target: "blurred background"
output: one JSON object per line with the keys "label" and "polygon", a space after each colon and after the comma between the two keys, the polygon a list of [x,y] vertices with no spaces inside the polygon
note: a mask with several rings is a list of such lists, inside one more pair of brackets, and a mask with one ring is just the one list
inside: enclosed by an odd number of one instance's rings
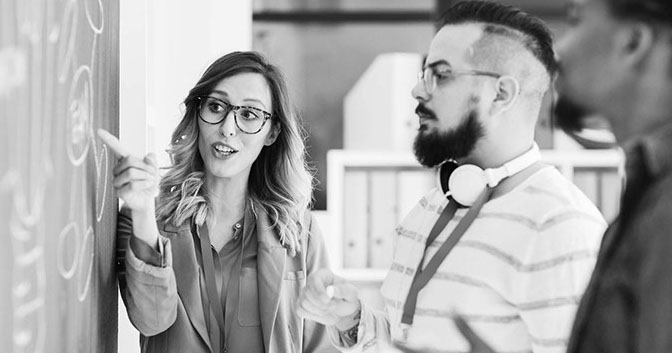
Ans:
{"label": "blurred background", "polygon": [[[394,227],[423,194],[435,185],[434,171],[421,168],[412,156],[412,143],[418,124],[414,111],[417,104],[410,93],[434,32],[434,20],[456,0],[124,0],[118,2],[98,0],[28,1],[0,0],[0,105],[3,140],[11,141],[14,126],[9,119],[15,87],[40,84],[40,77],[52,75],[39,59],[54,46],[58,59],[75,61],[79,52],[115,65],[109,83],[118,83],[118,92],[109,92],[111,110],[101,114],[118,115],[109,128],[118,128],[120,139],[136,155],[156,152],[161,166],[170,165],[166,150],[171,134],[184,112],[182,101],[210,63],[225,53],[237,50],[254,50],[262,52],[285,73],[293,99],[305,123],[310,164],[315,168],[317,183],[314,195],[314,212],[325,236],[333,270],[362,286],[365,300],[380,306],[377,290],[391,261]],[[615,216],[622,182],[622,157],[601,117],[592,117],[594,128],[570,137],[552,127],[553,91],[548,94],[540,116],[536,137],[544,159],[570,178],[595,202],[609,221]],[[558,39],[566,28],[564,0],[500,0],[543,18]],[[138,352],[138,334],[128,321],[123,304],[119,304],[119,352]],[[18,183],[10,159],[8,166],[0,164],[0,192],[6,192]],[[90,24],[94,38],[84,48],[77,47],[83,38],[72,35]],[[9,300],[0,300],[0,316],[13,309]],[[100,176],[100,162],[94,152],[97,169],[82,175]],[[101,85],[94,74],[92,94],[97,93]],[[0,349],[10,336],[0,333]],[[5,260],[12,257],[12,249],[0,254]],[[43,187],[27,191],[47,195]],[[39,114],[38,121],[49,114],[46,107]],[[106,45],[111,54],[97,54]],[[48,162],[43,176],[53,172]],[[69,84],[65,74],[57,82]],[[102,18],[109,18],[104,28]]]}
{"label": "blurred background", "polygon": [[[393,230],[404,215],[435,182],[433,171],[420,168],[410,152],[418,122],[414,112],[416,104],[410,93],[434,32],[434,20],[456,1],[449,0],[258,0],[226,1],[206,0],[190,1],[166,0],[127,5],[143,7],[145,21],[143,37],[124,35],[124,26],[133,26],[121,11],[121,137],[137,143],[145,137],[146,150],[164,151],[171,132],[182,113],[180,102],[210,62],[220,55],[232,50],[255,50],[263,53],[285,73],[291,93],[305,123],[309,159],[316,172],[315,213],[327,239],[332,268],[364,289],[364,297],[374,305],[380,305],[377,290],[391,261]],[[555,165],[570,178],[597,204],[609,220],[616,214],[621,182],[621,153],[611,148],[614,139],[603,128],[585,132],[572,138],[552,128],[552,91],[541,112],[536,137],[546,161]],[[124,42],[133,40],[145,44],[145,66],[139,68],[146,78],[138,108],[124,111],[124,97],[136,94],[124,91],[125,61]],[[553,0],[502,0],[543,18],[559,39],[566,27],[564,2]],[[601,118],[594,117],[596,128],[605,126]]]}

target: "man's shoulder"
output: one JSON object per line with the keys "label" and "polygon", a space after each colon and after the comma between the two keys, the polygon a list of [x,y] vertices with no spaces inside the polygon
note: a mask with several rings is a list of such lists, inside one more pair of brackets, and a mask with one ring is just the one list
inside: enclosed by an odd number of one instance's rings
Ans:
{"label": "man's shoulder", "polygon": [[520,213],[526,215],[537,222],[542,223],[550,219],[572,214],[581,214],[585,217],[594,219],[597,223],[605,223],[603,217],[598,209],[582,191],[556,169],[549,166],[531,176],[511,193],[510,197],[505,199],[509,205]]}

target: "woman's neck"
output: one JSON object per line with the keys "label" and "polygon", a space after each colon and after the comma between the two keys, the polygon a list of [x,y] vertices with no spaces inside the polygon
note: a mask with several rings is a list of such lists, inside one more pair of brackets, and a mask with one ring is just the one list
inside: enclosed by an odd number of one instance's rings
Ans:
{"label": "woman's neck", "polygon": [[247,180],[232,178],[224,178],[206,177],[206,186],[213,213],[216,223],[229,223],[238,221],[244,214],[248,192],[247,191]]}

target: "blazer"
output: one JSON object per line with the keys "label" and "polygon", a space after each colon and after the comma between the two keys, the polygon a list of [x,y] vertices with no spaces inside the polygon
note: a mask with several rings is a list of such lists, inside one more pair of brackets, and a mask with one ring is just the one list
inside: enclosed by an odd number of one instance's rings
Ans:
{"label": "blazer", "polygon": [[[137,258],[129,246],[129,239],[132,234],[132,221],[130,209],[122,209],[119,214],[117,225],[119,280],[121,294],[131,322],[140,332],[141,352],[213,352],[208,336],[200,291],[200,270],[196,257],[193,235],[189,223],[178,227],[157,221],[166,267],[155,267],[143,262]],[[325,327],[312,321],[305,321],[296,315],[296,302],[307,276],[318,269],[329,266],[322,237],[311,214],[309,229],[301,238],[302,251],[292,258],[280,242],[276,231],[272,228],[265,212],[256,209],[256,233],[258,240],[257,266],[258,302],[248,305],[258,305],[264,344],[267,353],[304,352],[336,352],[327,335]]]}

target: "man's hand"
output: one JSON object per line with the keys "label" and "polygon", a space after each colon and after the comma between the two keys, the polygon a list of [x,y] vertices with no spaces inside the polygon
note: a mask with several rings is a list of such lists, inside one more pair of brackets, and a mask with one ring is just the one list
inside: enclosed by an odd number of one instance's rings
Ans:
{"label": "man's hand", "polygon": [[336,276],[332,272],[327,269],[321,269],[310,275],[297,301],[297,313],[300,317],[320,323],[326,326],[335,326],[338,330],[343,331],[347,330],[359,324],[359,315],[361,310],[357,288],[351,284]]}

